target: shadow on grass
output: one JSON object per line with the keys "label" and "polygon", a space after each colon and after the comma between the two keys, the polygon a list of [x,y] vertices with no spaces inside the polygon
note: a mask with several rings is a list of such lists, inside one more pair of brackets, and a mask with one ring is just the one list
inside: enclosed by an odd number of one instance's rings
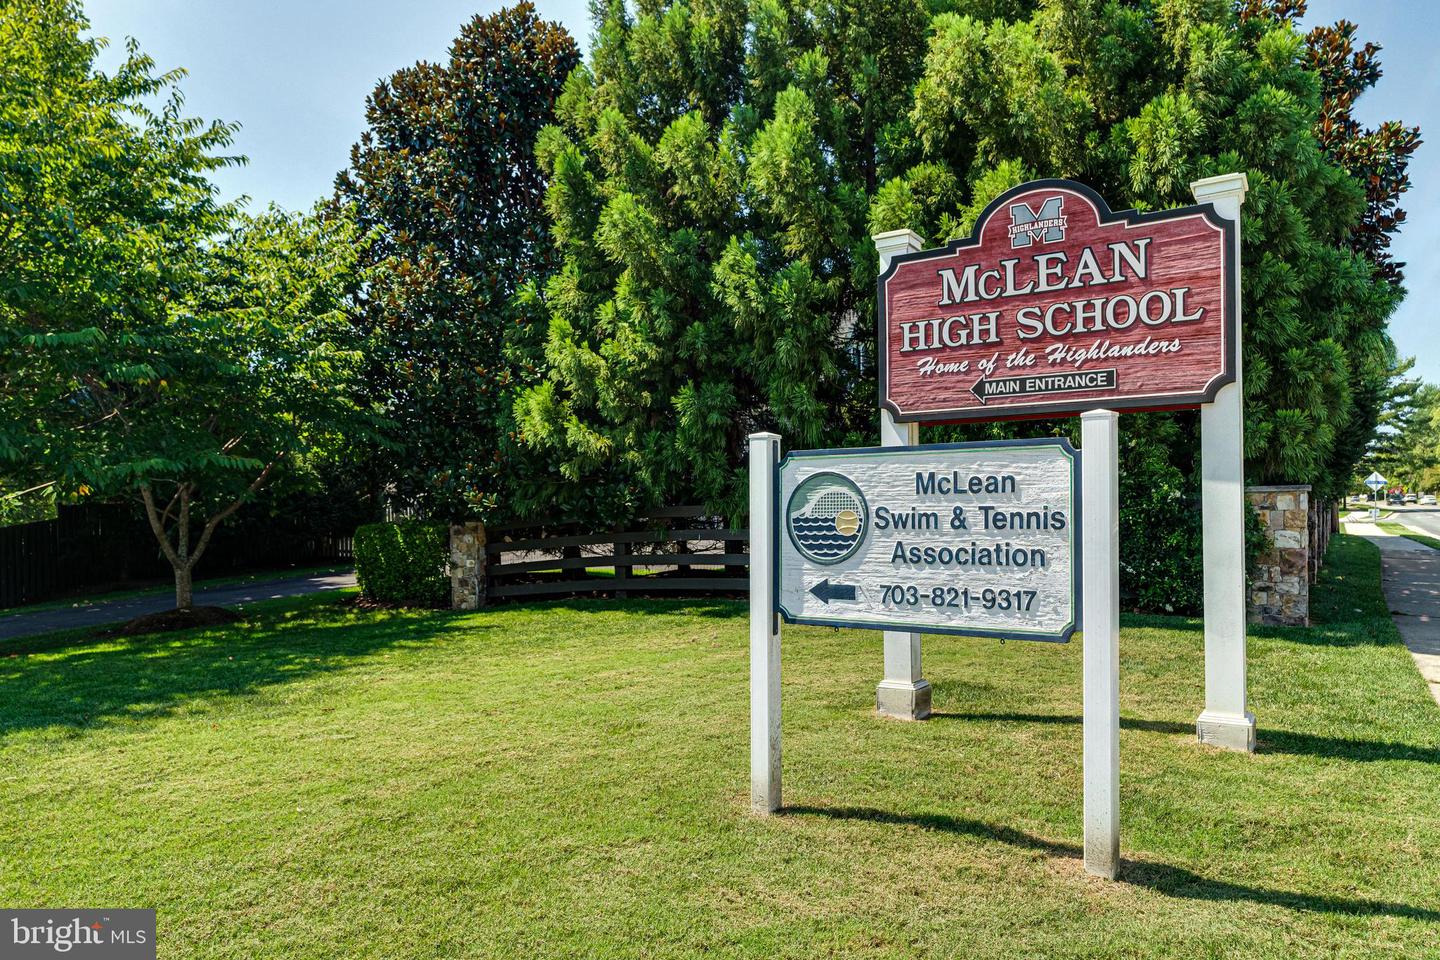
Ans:
{"label": "shadow on grass", "polygon": [[[744,616],[748,610],[747,601],[724,598],[637,598],[578,597],[552,600],[503,601],[486,608],[495,611],[525,611],[539,613],[554,610],[563,610],[587,614],[613,613],[620,612],[630,614],[692,616],[706,618],[731,619]],[[637,587],[631,592],[641,592]]]}
{"label": "shadow on grass", "polygon": [[347,668],[386,648],[433,643],[451,632],[467,633],[495,628],[470,622],[461,625],[451,615],[357,615],[335,605],[306,608],[297,619],[274,613],[226,627],[191,630],[121,639],[107,638],[76,647],[72,634],[40,642],[25,652],[58,655],[37,659],[14,653],[0,659],[0,739],[24,730],[60,727],[82,728],[113,720],[162,717],[195,700],[248,696],[273,686]]}
{"label": "shadow on grass", "polygon": [[[1381,915],[1428,921],[1440,921],[1440,910],[1395,902],[1276,890],[1208,878],[1185,868],[1143,860],[1122,860],[1118,881],[1173,897],[1214,901],[1244,901],[1310,912],[1355,915]],[[1084,853],[1078,844],[1044,839],[1016,829],[972,819],[932,813],[905,814],[864,807],[823,807],[799,805],[782,807],[783,815],[808,816],[913,826],[1007,844],[1056,858],[1081,859]]]}
{"label": "shadow on grass", "polygon": [[[1262,727],[1257,734],[1257,753],[1299,754],[1364,762],[1399,760],[1440,764],[1440,748],[1426,747],[1394,742],[1344,739],[1296,732],[1266,730]],[[1016,713],[962,713],[936,712],[931,714],[931,720],[1080,725],[1083,720],[1080,716]],[[1121,716],[1120,724],[1123,729],[1168,734],[1195,734],[1194,724],[1141,719]]]}

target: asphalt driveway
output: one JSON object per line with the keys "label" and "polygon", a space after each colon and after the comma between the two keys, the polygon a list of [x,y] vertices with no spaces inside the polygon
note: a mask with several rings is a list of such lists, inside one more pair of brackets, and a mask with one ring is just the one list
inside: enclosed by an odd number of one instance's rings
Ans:
{"label": "asphalt driveway", "polygon": [[[174,609],[174,596],[172,591],[73,606],[0,615],[0,641],[60,630],[100,626],[111,623],[124,622],[141,615]],[[354,587],[357,581],[353,572],[295,576],[254,583],[207,588],[197,587],[192,595],[196,606],[222,606]]]}

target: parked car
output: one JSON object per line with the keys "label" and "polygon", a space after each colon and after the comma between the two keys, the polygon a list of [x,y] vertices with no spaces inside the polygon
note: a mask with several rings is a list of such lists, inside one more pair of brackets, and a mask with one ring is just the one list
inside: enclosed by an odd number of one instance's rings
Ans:
{"label": "parked car", "polygon": [[1437,505],[1437,499],[1435,495],[1431,494],[1426,494],[1421,496],[1419,501],[1420,505],[1432,506]]}
{"label": "parked car", "polygon": [[1418,503],[1418,495],[1414,493],[1409,493],[1404,496],[1404,501],[1411,504]]}
{"label": "parked car", "polygon": [[1392,505],[1399,506],[1404,504],[1404,495],[1397,492],[1393,492],[1388,495],[1387,500],[1387,504]]}

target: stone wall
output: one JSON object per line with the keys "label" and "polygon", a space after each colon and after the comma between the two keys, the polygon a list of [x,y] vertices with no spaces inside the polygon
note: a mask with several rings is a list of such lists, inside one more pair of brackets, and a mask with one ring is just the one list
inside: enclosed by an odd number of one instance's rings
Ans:
{"label": "stone wall", "polygon": [[1263,521],[1270,544],[1258,559],[1249,588],[1248,615],[1253,623],[1286,625],[1309,625],[1309,588],[1318,569],[1318,552],[1311,549],[1318,538],[1312,535],[1316,519],[1311,508],[1310,485],[1248,486],[1247,497]]}
{"label": "stone wall", "polygon": [[486,532],[482,523],[472,521],[458,524],[452,524],[450,528],[450,565],[452,608],[459,610],[474,610],[484,605],[486,600]]}

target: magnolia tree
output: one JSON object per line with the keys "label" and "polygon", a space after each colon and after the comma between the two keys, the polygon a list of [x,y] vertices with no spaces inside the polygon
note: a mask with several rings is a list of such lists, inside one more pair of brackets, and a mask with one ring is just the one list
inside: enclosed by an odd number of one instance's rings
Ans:
{"label": "magnolia tree", "polygon": [[508,478],[528,470],[511,440],[509,405],[513,391],[534,378],[536,352],[523,334],[512,297],[523,283],[546,276],[555,260],[541,206],[546,182],[533,154],[536,134],[553,119],[552,107],[579,55],[575,43],[560,25],[539,19],[532,5],[524,3],[466,22],[442,64],[420,63],[381,81],[367,101],[367,127],[337,183],[337,194],[362,226],[361,266],[367,281],[354,298],[358,326],[368,334],[365,392],[389,417],[388,440],[372,459],[380,478],[401,498],[440,518],[492,514],[514,507],[500,492]]}

